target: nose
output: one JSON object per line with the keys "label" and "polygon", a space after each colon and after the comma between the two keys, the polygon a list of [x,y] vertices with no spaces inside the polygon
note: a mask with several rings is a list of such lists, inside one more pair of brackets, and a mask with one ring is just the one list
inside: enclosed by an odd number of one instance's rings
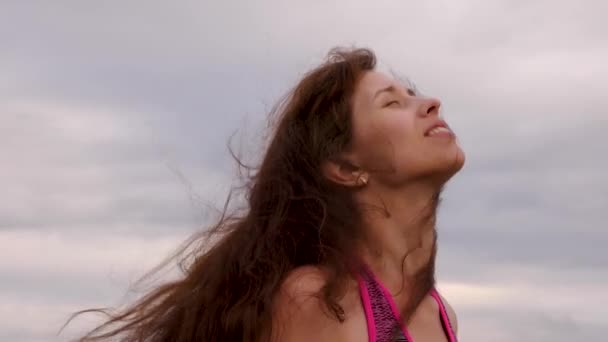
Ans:
{"label": "nose", "polygon": [[438,116],[441,105],[441,103],[439,99],[435,98],[424,98],[423,101],[420,112],[422,116],[434,115]]}

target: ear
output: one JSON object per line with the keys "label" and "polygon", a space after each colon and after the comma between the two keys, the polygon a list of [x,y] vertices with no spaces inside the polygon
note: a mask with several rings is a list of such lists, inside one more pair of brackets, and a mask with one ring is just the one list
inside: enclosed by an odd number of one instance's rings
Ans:
{"label": "ear", "polygon": [[322,166],[322,171],[325,177],[331,181],[338,184],[349,187],[357,187],[366,185],[368,181],[368,175],[355,165],[347,160],[339,159],[332,159],[324,162]]}

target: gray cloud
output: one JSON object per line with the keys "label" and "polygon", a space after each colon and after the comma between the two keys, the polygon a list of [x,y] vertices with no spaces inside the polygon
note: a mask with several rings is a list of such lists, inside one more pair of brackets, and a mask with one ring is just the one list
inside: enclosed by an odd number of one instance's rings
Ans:
{"label": "gray cloud", "polygon": [[[142,260],[128,251],[157,256],[155,238],[164,237],[177,243],[210,218],[203,213],[202,202],[220,203],[235,173],[225,146],[231,133],[239,129],[245,156],[255,161],[265,115],[272,104],[333,46],[355,44],[374,48],[383,64],[410,77],[424,92],[442,98],[445,117],[457,131],[468,157],[465,169],[448,185],[440,217],[439,278],[447,284],[462,283],[473,289],[496,286],[520,288],[531,293],[545,286],[549,297],[557,301],[562,292],[549,291],[557,283],[597,293],[596,286],[608,283],[605,222],[608,194],[606,147],[603,137],[608,127],[605,115],[608,72],[608,28],[603,17],[607,5],[601,1],[570,2],[541,0],[517,3],[510,1],[430,1],[411,3],[385,0],[373,3],[368,1],[287,3],[274,1],[248,2],[208,2],[184,1],[172,6],[160,1],[36,3],[9,1],[0,5],[0,135],[0,180],[0,241],[11,241],[15,248],[0,253],[5,260],[21,259],[22,268],[0,262],[0,297],[28,304],[4,316],[14,319],[0,326],[0,339],[14,341],[44,341],[60,320],[52,314],[91,304],[98,293],[100,306],[123,294],[119,287],[144,269]],[[566,315],[575,305],[553,308],[546,301],[527,313],[500,301],[480,308],[466,297],[459,312],[463,337],[470,341],[505,340],[523,336],[530,340],[580,339],[599,342],[599,328],[608,322]],[[28,259],[32,246],[42,246],[43,234],[55,234],[62,242],[49,243],[47,260],[61,271],[41,272],[50,264]],[[101,254],[95,241],[111,236],[124,237],[121,249]],[[80,252],[86,262],[68,268],[71,250]],[[18,312],[40,322],[35,329],[14,318]],[[116,271],[117,283],[105,282]],[[587,299],[574,290],[567,295]]]}
{"label": "gray cloud", "polygon": [[[519,310],[515,309],[509,312],[494,309],[492,310],[477,310],[468,314],[473,322],[479,322],[479,325],[488,326],[490,329],[472,332],[467,336],[462,336],[463,339],[480,340],[487,338],[497,342],[510,341],[515,334],[523,340],[536,341],[547,341],[552,340],[565,341],[569,340],[600,341],[603,337],[603,330],[601,325],[579,322],[571,316],[541,311]],[[502,322],[504,324],[496,324],[496,321]]]}

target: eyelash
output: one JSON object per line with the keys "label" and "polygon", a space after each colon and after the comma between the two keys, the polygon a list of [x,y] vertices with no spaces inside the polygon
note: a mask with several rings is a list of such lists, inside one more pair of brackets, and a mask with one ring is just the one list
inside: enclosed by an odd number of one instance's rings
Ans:
{"label": "eyelash", "polygon": [[400,102],[396,100],[391,100],[393,101],[390,101],[384,105],[384,107],[388,107],[395,103],[400,104]]}
{"label": "eyelash", "polygon": [[[418,93],[415,87],[411,88],[407,88],[407,91],[408,95],[413,96],[415,96],[414,97],[418,95]],[[396,100],[392,100],[385,104],[384,107],[388,107],[395,103],[400,104],[400,102]]]}

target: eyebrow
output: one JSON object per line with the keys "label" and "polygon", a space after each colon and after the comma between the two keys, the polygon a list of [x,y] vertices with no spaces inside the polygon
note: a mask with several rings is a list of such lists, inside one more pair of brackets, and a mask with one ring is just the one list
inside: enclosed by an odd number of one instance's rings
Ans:
{"label": "eyebrow", "polygon": [[373,99],[375,100],[381,93],[386,92],[395,92],[396,90],[396,88],[392,85],[389,86],[384,88],[383,88],[379,90],[374,94]]}

